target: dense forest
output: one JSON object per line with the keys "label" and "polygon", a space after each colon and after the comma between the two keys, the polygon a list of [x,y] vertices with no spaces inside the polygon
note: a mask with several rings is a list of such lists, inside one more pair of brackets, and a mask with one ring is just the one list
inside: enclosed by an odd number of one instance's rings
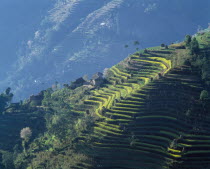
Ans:
{"label": "dense forest", "polygon": [[[199,32],[193,36],[187,35],[182,43],[166,44],[137,51],[113,67],[105,69],[103,73],[98,72],[90,79],[82,77],[71,83],[62,85],[57,82],[47,89],[36,95],[32,95],[29,99],[15,103],[11,103],[13,95],[11,88],[7,88],[0,96],[0,169],[92,169],[96,168],[107,169],[199,169],[210,169],[210,51],[210,28]],[[137,40],[133,45],[138,45]]]}

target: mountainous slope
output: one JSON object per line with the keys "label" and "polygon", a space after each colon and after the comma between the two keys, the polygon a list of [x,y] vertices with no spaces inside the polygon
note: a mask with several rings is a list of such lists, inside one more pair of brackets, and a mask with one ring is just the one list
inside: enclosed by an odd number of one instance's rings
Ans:
{"label": "mountainous slope", "polygon": [[[110,67],[123,59],[136,48],[144,48],[150,46],[156,46],[165,43],[169,44],[174,41],[181,39],[186,34],[192,34],[197,31],[198,25],[205,26],[208,22],[210,13],[208,9],[209,5],[209,1],[205,0],[201,3],[197,1],[191,0],[184,1],[178,0],[171,2],[164,0],[128,0],[107,0],[103,1],[93,0],[86,1],[82,0],[77,1],[73,0],[56,0],[51,2],[46,1],[44,5],[39,1],[32,5],[42,7],[41,14],[34,13],[37,20],[32,25],[16,33],[22,36],[17,39],[18,43],[14,45],[19,48],[12,53],[14,65],[13,69],[6,66],[7,64],[2,65],[2,71],[5,76],[1,78],[0,87],[2,91],[9,86],[12,88],[15,94],[15,100],[23,99],[50,86],[56,81],[63,83],[68,83],[65,79],[73,80],[79,76],[83,76],[85,71],[89,75],[108,67]],[[140,46],[134,46],[132,42],[139,39]],[[12,52],[12,46],[2,48]],[[11,57],[7,57],[7,63],[11,63]],[[196,12],[198,8],[203,10]],[[123,48],[127,44],[129,48]],[[28,2],[30,7],[32,2]],[[27,21],[26,25],[31,25]],[[9,32],[7,36],[12,35]],[[33,16],[30,20],[34,20]],[[39,20],[40,24],[36,24]]]}
{"label": "mountainous slope", "polygon": [[[92,155],[97,160],[95,168],[146,168],[180,168],[209,168],[209,139],[208,112],[205,106],[198,102],[203,86],[198,70],[190,66],[184,66],[173,68],[167,73],[171,63],[164,58],[176,57],[176,53],[182,53],[186,49],[174,50],[153,50],[148,49],[146,53],[135,56],[131,56],[128,67],[114,72],[114,78],[118,83],[118,78],[123,80],[127,72],[128,77],[132,74],[128,81],[119,85],[103,88],[95,92],[95,96],[86,101],[85,104],[92,105],[102,102],[98,109],[94,109],[93,113],[97,113],[100,118],[100,122],[96,122],[92,137]],[[138,86],[141,88],[136,90],[132,83],[137,84],[139,79],[144,79],[144,83],[148,84],[144,87]],[[123,93],[123,88],[127,89],[125,98],[120,97],[118,92]],[[115,97],[104,102],[107,96]],[[112,100],[114,106],[108,106]],[[164,66],[165,64],[165,71],[161,71]],[[83,136],[82,141],[87,140]],[[148,83],[150,80],[153,82]],[[90,109],[89,107],[84,109]]]}
{"label": "mountainous slope", "polygon": [[[0,147],[1,161],[0,168],[33,169],[43,168],[58,169],[99,168],[106,169],[111,168],[140,169],[190,169],[210,168],[210,140],[209,133],[210,99],[208,94],[210,90],[210,47],[210,36],[209,29],[196,34],[193,38],[186,36],[185,42],[169,45],[163,45],[139,51],[104,72],[102,78],[98,72],[89,82],[81,78],[70,84],[65,84],[65,88],[59,90],[57,86],[50,88],[14,107],[14,104],[9,107],[0,115],[1,127],[0,135],[1,141]],[[33,136],[17,138],[21,129],[29,126]],[[11,137],[4,132],[9,128],[8,132],[13,133]],[[7,142],[12,137],[13,141]],[[20,122],[24,119],[24,125]],[[36,130],[38,125],[40,129]]]}
{"label": "mountainous slope", "polygon": [[[9,0],[2,0],[0,7],[0,18],[1,22],[0,33],[0,41],[1,45],[0,46],[1,54],[0,73],[0,77],[1,81],[7,77],[7,73],[11,71],[12,68],[16,62],[18,58],[18,54],[20,51],[20,47],[22,47],[28,39],[29,37],[33,35],[35,30],[39,28],[39,24],[47,13],[47,12],[52,6],[52,2],[49,0],[44,1],[40,0],[35,1],[31,0],[26,1],[24,0],[17,1]],[[1,86],[1,91],[3,90]]]}

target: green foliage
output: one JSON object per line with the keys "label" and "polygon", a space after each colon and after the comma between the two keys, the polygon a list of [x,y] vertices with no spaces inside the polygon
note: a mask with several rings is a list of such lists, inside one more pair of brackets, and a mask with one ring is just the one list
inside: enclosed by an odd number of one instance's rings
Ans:
{"label": "green foliage", "polygon": [[174,57],[171,59],[173,59],[172,62],[173,66],[172,64],[173,67],[180,66],[184,64],[186,60],[190,59],[191,57],[189,54],[189,50],[188,49],[186,50],[177,50]]}
{"label": "green foliage", "polygon": [[59,112],[61,113],[47,113],[46,118],[47,131],[45,135],[41,136],[33,141],[30,145],[27,151],[27,154],[23,153],[19,154],[15,160],[15,164],[16,168],[24,168],[22,169],[29,168],[33,169],[44,168],[56,169],[65,168],[67,169],[74,168],[72,167],[88,160],[88,157],[82,153],[76,152],[77,142],[77,138],[83,134],[81,133],[88,132],[92,132],[92,126],[94,122],[94,118],[87,116],[76,116],[70,113],[65,113]]}
{"label": "green foliage", "polygon": [[204,90],[203,90],[200,95],[200,100],[205,101],[203,100],[208,100],[209,99],[209,95],[208,91]]}
{"label": "green foliage", "polygon": [[208,81],[210,81],[210,58],[205,56],[204,58],[202,55],[198,55],[200,56],[194,57],[191,59],[192,66],[196,67],[201,70],[200,73],[201,71],[201,76],[202,80],[207,84],[208,87]]}
{"label": "green foliage", "polygon": [[3,152],[2,153],[2,163],[5,169],[14,169],[14,166],[13,159],[14,161],[13,157],[13,153],[5,151]]}
{"label": "green foliage", "polygon": [[67,88],[61,89],[53,92],[50,90],[49,92],[49,90],[45,92],[43,102],[43,106],[50,108],[51,111],[47,114],[46,115],[46,124],[48,132],[48,134],[55,136],[58,140],[62,142],[66,140],[67,138],[71,138],[73,140],[77,135],[75,134],[79,132],[75,130],[75,124],[79,117],[75,115],[72,111],[72,105],[79,104],[79,100],[82,104],[82,100],[90,93],[88,93],[89,89],[84,87],[80,87],[73,90]]}
{"label": "green foliage", "polygon": [[65,152],[57,153],[56,154],[52,152],[42,152],[36,153],[36,156],[31,162],[28,166],[28,169],[39,169],[43,168],[50,169],[69,169],[74,168],[74,167],[90,160],[88,157],[83,154],[77,153],[74,151],[70,149],[67,149]]}
{"label": "green foliage", "polygon": [[53,92],[54,91],[50,88],[48,88],[44,93],[44,99],[42,101],[42,105],[46,106],[50,106],[51,96],[51,95]]}
{"label": "green foliage", "polygon": [[190,50],[191,54],[198,54],[199,50],[199,44],[196,38],[194,37],[191,42],[190,45]]}
{"label": "green foliage", "polygon": [[205,56],[202,60],[203,61],[201,66],[202,68],[201,67],[202,71],[202,79],[206,81],[208,81],[210,78],[210,61],[209,57],[208,60]]}
{"label": "green foliage", "polygon": [[[15,163],[16,168],[29,168],[33,169],[38,168],[48,168],[57,169],[64,168],[68,169],[75,165],[80,165],[78,164],[85,160],[88,158],[82,153],[76,152],[78,144],[81,144],[77,140],[83,133],[92,132],[93,124],[95,120],[93,117],[82,114],[75,113],[73,110],[73,105],[78,105],[82,103],[82,100],[87,99],[90,94],[90,90],[86,87],[79,87],[73,90],[66,87],[66,88],[54,90],[48,88],[44,93],[44,97],[41,108],[45,109],[46,132],[35,139],[28,143],[24,142],[23,148],[24,152],[18,154],[16,158]],[[62,151],[62,153],[59,152]]]}
{"label": "green foliage", "polygon": [[85,116],[84,116],[81,118],[77,120],[74,126],[74,128],[78,137],[79,136],[83,133],[86,132],[91,132],[92,128],[93,130],[93,125],[95,121],[95,118],[87,115]]}
{"label": "green foliage", "polygon": [[76,120],[74,116],[71,114],[64,113],[60,112],[61,113],[57,113],[50,115],[52,114],[47,114],[46,119],[46,124],[48,132],[51,136],[55,136],[56,138],[62,142],[63,141],[67,138],[71,138],[71,139],[76,136],[75,135],[73,128],[74,128],[74,121]]}
{"label": "green foliage", "polygon": [[73,90],[68,88],[64,88],[56,91],[52,91],[51,89],[46,90],[44,93],[44,98],[42,101],[42,105],[46,107],[48,107],[54,110],[60,112],[58,111],[68,112],[72,107],[72,105],[79,104],[81,104],[84,99],[88,98],[88,96],[90,93],[90,89],[86,87],[82,86]]}
{"label": "green foliage", "polygon": [[14,163],[15,169],[26,169],[27,167],[28,160],[25,155],[26,154],[21,153],[23,154],[18,154],[16,158],[14,159]]}
{"label": "green foliage", "polygon": [[36,107],[38,105],[39,101],[35,100],[32,100],[30,103],[31,108],[32,107]]}

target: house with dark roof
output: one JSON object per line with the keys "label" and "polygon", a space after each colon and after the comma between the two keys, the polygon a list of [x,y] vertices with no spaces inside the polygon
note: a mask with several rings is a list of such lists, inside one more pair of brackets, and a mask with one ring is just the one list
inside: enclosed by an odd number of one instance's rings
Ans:
{"label": "house with dark roof", "polygon": [[81,86],[85,83],[87,82],[81,77],[77,79],[73,82],[72,83],[70,86],[71,89],[74,89]]}

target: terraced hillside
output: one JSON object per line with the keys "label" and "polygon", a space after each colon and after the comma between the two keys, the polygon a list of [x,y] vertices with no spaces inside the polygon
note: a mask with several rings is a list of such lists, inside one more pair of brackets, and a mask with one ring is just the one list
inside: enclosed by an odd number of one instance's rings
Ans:
{"label": "terraced hillside", "polygon": [[[91,135],[92,139],[91,151],[90,155],[95,158],[97,162],[91,168],[115,169],[119,168],[132,169],[155,169],[170,168],[197,169],[210,167],[210,125],[210,114],[205,114],[204,107],[199,101],[200,94],[203,89],[203,84],[200,75],[199,69],[188,65],[178,66],[173,67],[171,62],[177,55],[177,50],[171,48],[167,49],[152,48],[142,52],[131,56],[125,61],[113,67],[109,70],[111,74],[109,81],[110,83],[99,89],[92,92],[93,96],[84,102],[84,105],[78,107],[76,111],[86,111],[87,114],[96,114],[99,119],[95,124],[94,131]],[[86,136],[80,138],[81,142],[86,142]],[[184,51],[185,49],[179,49]]]}
{"label": "terraced hillside", "polygon": [[[210,94],[210,44],[210,31],[201,33],[181,43],[168,46],[150,48],[137,52],[106,71],[103,78],[87,81],[75,88],[66,83],[62,89],[58,89],[58,86],[42,91],[43,96],[39,103],[28,101],[18,104],[20,107],[5,107],[5,111],[0,115],[0,168],[7,169],[71,169],[145,169],[210,169]],[[27,140],[19,137],[20,130],[25,127],[31,127],[33,136]],[[95,85],[98,80],[104,81],[99,85]]]}
{"label": "terraced hillside", "polygon": [[[134,93],[143,86],[150,82],[151,80],[160,78],[158,76],[162,76],[170,70],[171,66],[171,61],[164,57],[157,57],[156,53],[150,52],[152,53],[141,53],[134,55],[130,57],[125,61],[109,69],[109,74],[111,74],[109,78],[108,77],[109,84],[103,85],[105,86],[97,90],[92,91],[93,96],[90,99],[85,101],[83,106],[80,106],[75,110],[80,111],[88,110],[95,113],[100,117],[109,120],[111,118],[103,116],[103,112],[107,109],[111,108],[111,106],[122,99],[127,97],[133,93]],[[170,53],[174,50],[168,50],[169,51],[163,51],[163,56],[165,52]]]}

